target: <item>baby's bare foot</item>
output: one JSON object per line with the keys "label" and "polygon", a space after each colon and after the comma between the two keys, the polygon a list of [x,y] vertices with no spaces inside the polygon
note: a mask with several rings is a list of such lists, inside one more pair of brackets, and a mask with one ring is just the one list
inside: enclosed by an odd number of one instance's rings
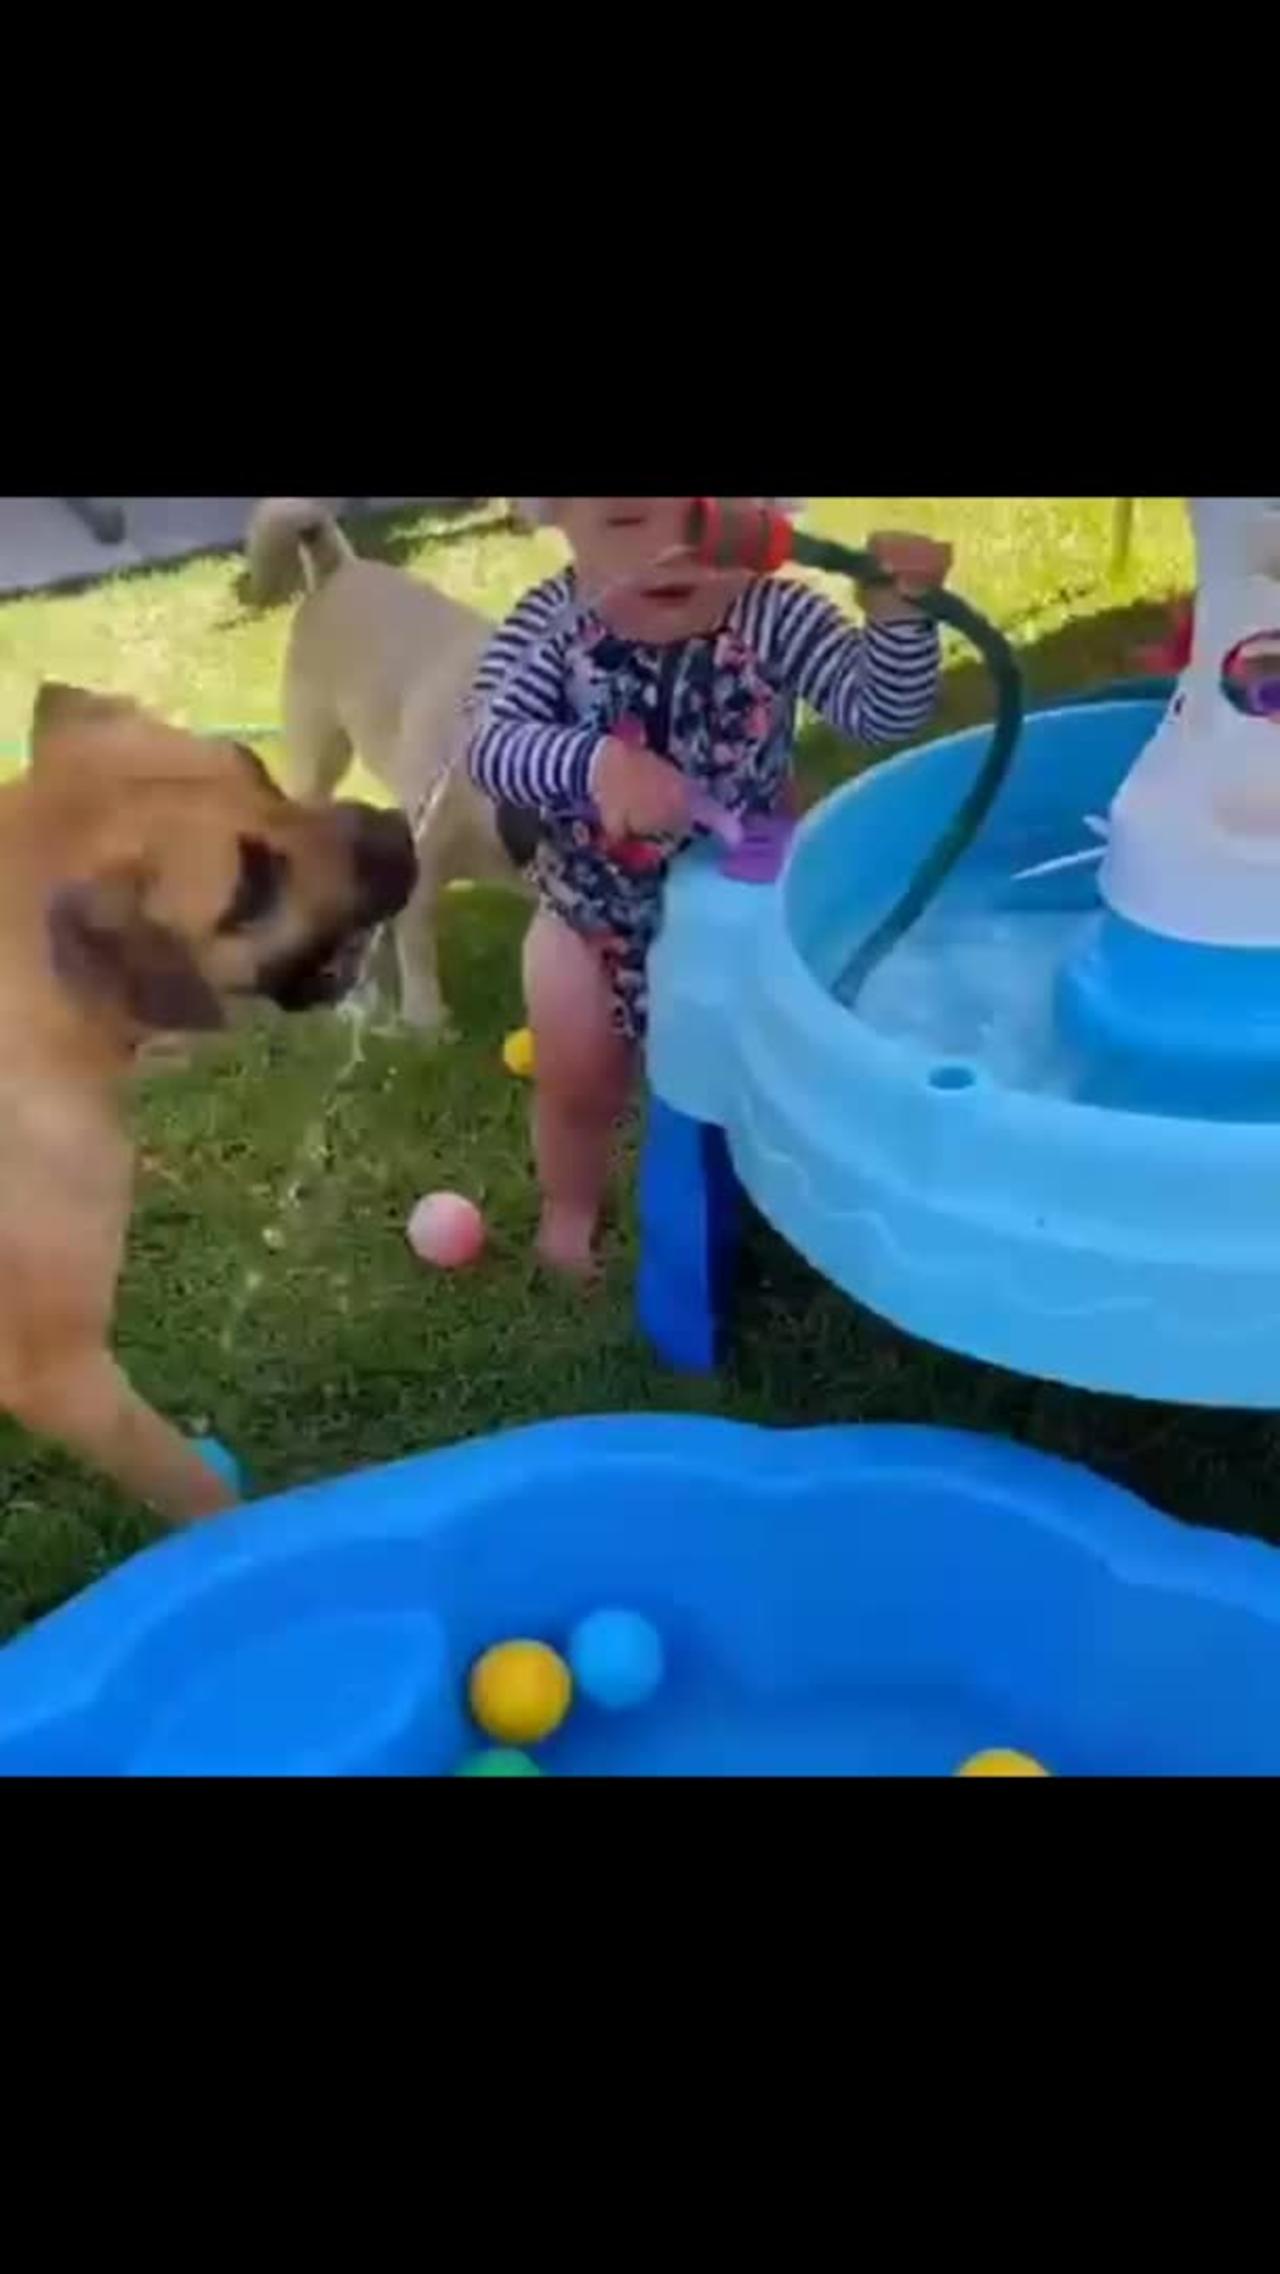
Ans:
{"label": "baby's bare foot", "polygon": [[540,1261],[549,1269],[580,1284],[592,1282],[598,1275],[599,1267],[594,1251],[595,1220],[588,1214],[559,1208],[549,1208],[544,1211],[536,1243],[536,1252]]}

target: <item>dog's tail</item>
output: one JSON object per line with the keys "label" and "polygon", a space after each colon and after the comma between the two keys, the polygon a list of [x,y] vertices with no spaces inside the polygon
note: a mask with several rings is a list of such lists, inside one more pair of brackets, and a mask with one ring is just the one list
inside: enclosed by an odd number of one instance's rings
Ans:
{"label": "dog's tail", "polygon": [[289,600],[303,587],[312,592],[320,587],[338,568],[357,557],[333,515],[313,499],[275,498],[261,501],[251,516],[246,538],[248,596],[256,606]]}

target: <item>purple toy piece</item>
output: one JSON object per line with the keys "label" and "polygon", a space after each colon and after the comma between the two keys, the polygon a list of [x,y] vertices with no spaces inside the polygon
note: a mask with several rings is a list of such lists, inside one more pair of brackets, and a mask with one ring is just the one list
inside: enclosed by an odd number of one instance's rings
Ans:
{"label": "purple toy piece", "polygon": [[736,881],[755,884],[768,884],[775,881],[783,869],[796,824],[787,814],[775,813],[750,817],[739,825],[738,845],[729,849],[721,863],[722,874]]}
{"label": "purple toy piece", "polygon": [[[728,811],[704,789],[690,787],[690,814],[695,824],[716,837],[725,850],[721,873],[736,881],[761,884],[773,882],[780,874],[795,826],[790,817],[780,814],[743,818]],[[648,747],[643,721],[627,717],[615,724],[615,737],[635,748]]]}
{"label": "purple toy piece", "polygon": [[791,816],[781,812],[743,817],[729,813],[706,793],[698,789],[691,794],[691,814],[696,823],[718,837],[725,850],[720,871],[731,880],[763,885],[775,881],[782,869],[796,826]]}
{"label": "purple toy piece", "polygon": [[717,837],[729,852],[736,852],[745,842],[746,828],[742,820],[724,808],[708,793],[699,789],[693,789],[690,794],[690,812],[694,823]]}
{"label": "purple toy piece", "polygon": [[[690,795],[690,814],[695,825],[717,838],[723,850],[721,873],[735,881],[760,884],[772,883],[781,872],[796,824],[789,816],[779,813],[743,817],[729,812],[704,790],[692,789]],[[594,806],[574,808],[575,817],[590,820],[597,818]]]}

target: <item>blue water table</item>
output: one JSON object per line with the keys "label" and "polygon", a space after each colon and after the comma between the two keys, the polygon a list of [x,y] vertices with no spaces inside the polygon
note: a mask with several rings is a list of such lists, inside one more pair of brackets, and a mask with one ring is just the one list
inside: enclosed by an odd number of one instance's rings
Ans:
{"label": "blue water table", "polygon": [[[928,1428],[872,1427],[777,1433],[704,1419],[650,1416],[555,1422],[324,1483],[198,1526],[135,1558],[0,1652],[0,1773],[99,1776],[536,1774],[551,1775],[954,1775],[977,1754],[1057,1774],[1280,1774],[1280,1556],[1253,1543],[1186,1529],[1082,1470],[1004,1442]],[[556,1652],[582,1675],[553,1730],[513,1759],[509,1741],[490,1745],[471,1717],[469,1675],[515,1637],[545,1665]],[[618,1625],[654,1637],[656,1675],[626,1694],[591,1677],[573,1638]]]}
{"label": "blue water table", "polygon": [[[1015,673],[997,641],[998,731],[967,731],[872,769],[811,812],[788,845],[746,847],[758,863],[703,846],[677,866],[652,967],[651,1115],[641,1179],[640,1317],[661,1355],[684,1368],[714,1365],[724,1335],[742,1191],[810,1262],[849,1294],[912,1333],[971,1356],[1087,1389],[1239,1408],[1280,1406],[1280,500],[1191,500],[1201,571],[1192,662],[1166,699],[1078,704],[1021,719]],[[840,548],[800,538],[797,554],[839,566]]]}

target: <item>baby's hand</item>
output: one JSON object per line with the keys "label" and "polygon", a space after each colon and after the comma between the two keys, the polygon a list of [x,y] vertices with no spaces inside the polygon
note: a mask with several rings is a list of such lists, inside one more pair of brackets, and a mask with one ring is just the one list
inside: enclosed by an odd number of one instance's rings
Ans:
{"label": "baby's hand", "polygon": [[689,788],[677,769],[645,748],[611,737],[599,748],[592,770],[592,795],[607,836],[613,839],[641,836],[682,835],[691,827]]}
{"label": "baby's hand", "polygon": [[871,537],[869,549],[894,582],[887,586],[865,587],[861,596],[864,612],[873,622],[908,618],[918,613],[914,601],[924,592],[944,585],[950,573],[954,558],[953,547],[927,537],[908,533],[881,533]]}

